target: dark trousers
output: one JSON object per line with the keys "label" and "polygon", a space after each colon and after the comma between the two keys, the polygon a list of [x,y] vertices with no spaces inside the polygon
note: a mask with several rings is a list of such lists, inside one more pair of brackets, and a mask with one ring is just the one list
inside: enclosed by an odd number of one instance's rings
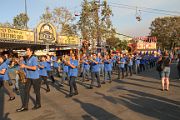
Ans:
{"label": "dark trousers", "polygon": [[3,85],[3,81],[0,80],[0,89]]}
{"label": "dark trousers", "polygon": [[73,90],[76,94],[78,92],[76,82],[77,77],[71,76],[70,77],[70,82],[69,80],[70,90],[70,94],[73,94]]}
{"label": "dark trousers", "polygon": [[59,68],[58,67],[54,67],[53,71],[54,69],[54,75],[59,76],[60,76],[59,69],[58,71]]}
{"label": "dark trousers", "polygon": [[126,63],[125,66],[126,76],[128,76],[128,65]]}
{"label": "dark trousers", "polygon": [[91,87],[92,87],[95,81],[96,78],[97,80],[98,86],[100,86],[100,73],[98,72],[92,72],[91,75],[92,79],[91,83]]}
{"label": "dark trousers", "polygon": [[140,64],[140,70],[141,72],[145,71],[145,64]]}
{"label": "dark trousers", "polygon": [[14,94],[11,88],[10,88],[8,80],[4,80],[3,82],[3,86],[8,94],[9,96],[10,97],[14,97]]}
{"label": "dark trousers", "polygon": [[150,64],[150,68],[153,68],[153,62],[151,60],[149,66]]}
{"label": "dark trousers", "polygon": [[19,91],[22,103],[22,105],[25,101],[25,97],[26,93],[25,92],[26,88],[25,84],[24,84],[21,82],[19,82],[18,86],[19,84]]}
{"label": "dark trousers", "polygon": [[122,71],[122,78],[124,78],[124,70],[125,68],[118,67],[118,79],[120,79],[120,75]]}
{"label": "dark trousers", "polygon": [[104,74],[104,81],[108,80],[108,78],[111,82],[112,78],[112,71],[105,71]]}
{"label": "dark trousers", "polygon": [[180,80],[180,68],[178,68],[178,72],[179,78]]}
{"label": "dark trousers", "polygon": [[128,66],[129,71],[130,75],[131,77],[132,75],[132,66]]}
{"label": "dark trousers", "polygon": [[89,69],[83,69],[83,81],[85,81],[86,76],[88,80],[89,78],[90,80],[89,73]]}
{"label": "dark trousers", "polygon": [[40,79],[43,80],[46,85],[46,86],[49,91],[49,86],[47,80],[47,76],[40,76]]}
{"label": "dark trousers", "polygon": [[53,74],[53,71],[47,71],[49,79],[50,77],[53,83],[54,82],[55,82]]}
{"label": "dark trousers", "polygon": [[68,72],[65,72],[63,71],[61,79],[61,84],[65,84],[64,83],[65,80],[69,81],[69,77]]}
{"label": "dark trousers", "polygon": [[29,99],[30,95],[29,96],[30,92],[31,85],[33,85],[34,91],[36,95],[36,99],[35,106],[41,105],[40,92],[41,80],[39,79],[28,79],[26,84],[25,87],[25,97],[23,105],[24,108],[28,108]]}

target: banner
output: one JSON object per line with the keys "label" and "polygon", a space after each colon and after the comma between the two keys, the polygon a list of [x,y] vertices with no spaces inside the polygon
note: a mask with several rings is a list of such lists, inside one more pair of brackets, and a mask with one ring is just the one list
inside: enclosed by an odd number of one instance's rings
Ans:
{"label": "banner", "polygon": [[9,28],[6,28],[0,27],[0,40],[15,40],[19,41],[17,40],[22,41],[34,41],[34,32],[31,31],[21,30]]}
{"label": "banner", "polygon": [[78,37],[72,36],[58,36],[58,42],[57,40],[58,44],[63,45],[79,45],[80,43],[80,39]]}

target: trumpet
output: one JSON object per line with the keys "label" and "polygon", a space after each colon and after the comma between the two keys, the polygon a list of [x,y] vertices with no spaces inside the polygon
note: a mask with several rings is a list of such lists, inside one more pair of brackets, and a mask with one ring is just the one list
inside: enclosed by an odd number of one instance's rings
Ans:
{"label": "trumpet", "polygon": [[87,59],[91,62],[95,62],[95,59],[91,57],[90,57]]}

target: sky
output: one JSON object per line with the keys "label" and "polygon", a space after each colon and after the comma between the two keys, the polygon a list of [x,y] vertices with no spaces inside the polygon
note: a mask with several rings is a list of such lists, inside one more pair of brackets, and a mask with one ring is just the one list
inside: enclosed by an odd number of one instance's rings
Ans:
{"label": "sky", "polygon": [[[142,7],[158,9],[172,11],[176,11],[180,12],[180,0],[107,0],[107,2],[111,5],[113,4],[113,6],[111,6],[112,10],[113,14],[112,21],[114,27],[116,28],[117,32],[123,34],[128,35],[134,37],[145,36],[149,35],[150,30],[149,29],[151,23],[155,18],[167,16],[168,15],[162,14],[149,13],[141,11],[141,15],[142,19],[139,23],[135,18],[136,14],[136,10],[127,9],[120,7],[114,7],[119,5],[118,4],[123,4],[131,6],[137,6],[138,11],[139,10],[141,6]],[[46,7],[49,7],[51,10],[56,7],[65,7],[69,9],[73,14],[76,12],[80,12],[81,8],[81,4],[83,0],[26,0],[27,2],[27,10],[30,21],[28,22],[28,26],[32,29],[36,27],[40,21],[40,17],[43,13]],[[11,24],[13,21],[13,17],[25,11],[25,0],[0,0],[0,23],[10,22]],[[80,19],[77,16],[76,20]],[[176,14],[176,15],[180,15],[180,14]],[[113,3],[117,4],[115,5]]]}

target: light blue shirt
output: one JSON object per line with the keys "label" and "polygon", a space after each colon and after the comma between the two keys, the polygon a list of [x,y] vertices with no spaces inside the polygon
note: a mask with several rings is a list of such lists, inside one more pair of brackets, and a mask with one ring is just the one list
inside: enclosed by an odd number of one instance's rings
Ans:
{"label": "light blue shirt", "polygon": [[46,71],[47,70],[48,71],[52,71],[51,65],[51,61],[47,61]]}
{"label": "light blue shirt", "polygon": [[78,67],[77,69],[78,64],[78,60],[71,60],[70,63],[75,66],[77,67],[75,68],[69,67],[69,76],[72,76],[77,77],[78,75]]}
{"label": "light blue shirt", "polygon": [[92,67],[91,71],[94,72],[99,72],[100,70],[99,62],[100,62],[99,58],[95,58],[97,59],[95,61],[99,63],[97,64],[93,62],[91,62],[91,67]]}
{"label": "light blue shirt", "polygon": [[38,79],[39,78],[38,65],[38,61],[37,57],[33,56],[30,57],[30,58],[26,60],[26,65],[29,66],[36,66],[36,70],[35,70],[26,69],[25,73],[26,71],[26,77],[30,79]]}
{"label": "light blue shirt", "polygon": [[57,68],[58,67],[57,58],[58,57],[54,56],[52,57],[53,63],[53,67]]}
{"label": "light blue shirt", "polygon": [[119,66],[120,68],[124,68],[125,66],[125,62],[126,62],[125,58],[121,58],[120,61],[120,62],[124,62],[122,63],[120,63]]}
{"label": "light blue shirt", "polygon": [[[112,71],[112,63],[111,65],[112,61],[113,60],[106,60],[104,62],[104,70],[107,71]],[[108,61],[109,61],[111,62],[109,63]]]}
{"label": "light blue shirt", "polygon": [[39,65],[45,67],[43,68],[39,68],[39,75],[42,76],[48,76],[47,73],[47,69],[46,71],[47,66],[47,62],[40,62]]}
{"label": "light blue shirt", "polygon": [[84,60],[86,61],[83,63],[83,67],[85,70],[89,70],[90,69],[90,65],[86,63],[85,62],[90,62],[88,60]]}
{"label": "light blue shirt", "polygon": [[8,70],[8,66],[5,61],[4,63],[0,64],[0,70],[6,69],[5,74],[0,74],[0,81],[4,81],[9,80],[8,72],[7,68]]}

